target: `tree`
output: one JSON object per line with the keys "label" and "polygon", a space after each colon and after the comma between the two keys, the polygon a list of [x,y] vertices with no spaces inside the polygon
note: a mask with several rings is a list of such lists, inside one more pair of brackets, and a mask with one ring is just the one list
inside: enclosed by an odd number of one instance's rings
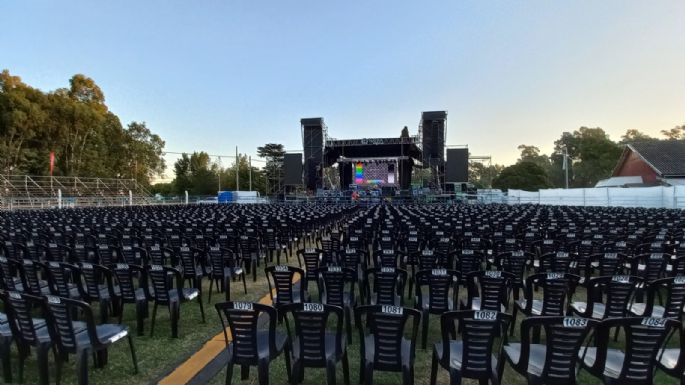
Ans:
{"label": "tree", "polygon": [[529,161],[522,161],[504,168],[499,175],[493,180],[493,188],[505,190],[512,189],[535,190],[551,187],[550,186],[545,170],[536,163]]}
{"label": "tree", "polygon": [[125,131],[125,149],[129,155],[124,158],[128,161],[126,165],[132,178],[148,186],[152,178],[162,175],[166,167],[163,155],[163,150],[165,143],[158,135],[154,134],[147,128],[145,123],[131,122]]}
{"label": "tree", "polygon": [[685,139],[685,124],[683,124],[675,127],[669,130],[662,130],[661,133],[669,140],[676,140]]}
{"label": "tree", "polygon": [[400,139],[401,138],[408,138],[410,137],[408,129],[407,125],[406,127],[405,125],[401,131]]}
{"label": "tree", "polygon": [[266,164],[264,168],[268,186],[267,194],[279,193],[283,184],[283,159],[286,152],[282,144],[268,143],[263,146],[257,148],[257,152],[259,156],[266,159]]}
{"label": "tree", "polygon": [[486,165],[480,162],[469,162],[469,182],[473,184],[477,188],[488,188],[492,187],[493,180],[497,177],[504,168],[504,166],[498,164],[492,165]]}
{"label": "tree", "polygon": [[656,139],[636,129],[628,129],[625,134],[621,136],[621,142],[622,144],[641,141],[645,141],[656,140]]}
{"label": "tree", "polygon": [[601,179],[609,177],[616,163],[622,152],[621,146],[611,140],[602,128],[594,128],[582,127],[572,133],[565,132],[559,140],[555,141],[555,149],[554,153],[563,159],[564,150],[568,150],[569,162],[569,171],[570,187],[592,187]]}
{"label": "tree", "polygon": [[534,146],[526,145],[522,144],[517,147],[521,152],[518,162],[532,162],[538,165],[545,170],[549,169],[550,163],[549,156],[543,154],[541,155],[538,147]]}

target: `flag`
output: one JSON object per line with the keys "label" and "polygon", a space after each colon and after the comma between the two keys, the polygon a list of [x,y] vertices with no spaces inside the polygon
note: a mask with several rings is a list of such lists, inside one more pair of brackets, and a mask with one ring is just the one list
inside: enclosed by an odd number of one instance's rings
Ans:
{"label": "flag", "polygon": [[49,168],[50,176],[54,175],[53,174],[55,159],[55,155],[54,151],[51,151],[50,153]]}

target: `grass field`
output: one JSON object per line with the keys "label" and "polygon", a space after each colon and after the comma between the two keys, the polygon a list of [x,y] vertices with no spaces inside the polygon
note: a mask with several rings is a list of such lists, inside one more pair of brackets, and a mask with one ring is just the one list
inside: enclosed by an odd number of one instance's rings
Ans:
{"label": "grass field", "polygon": [[[150,325],[149,319],[145,323],[146,335],[134,338],[140,372],[134,375],[128,345],[124,340],[112,346],[109,353],[109,362],[104,369],[89,369],[90,383],[112,385],[154,384],[184,361],[210,338],[221,332],[221,326],[213,304],[223,300],[223,294],[213,293],[212,304],[207,303],[208,283],[205,279],[203,294],[204,305],[207,322],[201,323],[200,311],[197,301],[182,304],[178,339],[171,338],[169,313],[161,307],[158,311],[154,337],[149,337]],[[439,338],[439,316],[431,316],[427,349],[422,351],[418,340],[415,370],[415,384],[420,385],[429,384],[432,346]],[[232,282],[233,300],[257,301],[269,292],[262,266],[258,271],[258,281],[253,283],[248,276],[248,294],[243,294],[242,282]],[[353,327],[353,342],[348,348],[350,364],[350,383],[357,384],[359,380],[359,344],[357,330]],[[286,384],[287,380],[284,357],[282,356],[272,362],[269,372],[271,384]],[[325,384],[325,370],[306,368],[303,384],[314,385]],[[374,384],[388,385],[401,383],[401,373],[375,372]],[[25,384],[38,384],[35,356],[33,352],[25,367]],[[526,384],[525,379],[506,365],[502,384]],[[63,384],[76,384],[74,359],[70,359],[63,371]],[[232,384],[257,384],[257,369],[252,367],[248,381],[240,381],[239,370],[234,370]],[[133,306],[127,305],[123,322],[130,326],[130,332],[135,333],[135,316]],[[660,385],[677,385],[677,380],[658,372],[654,382]],[[599,380],[580,370],[578,384],[601,384]],[[223,384],[225,380],[225,368],[211,380],[209,384]],[[438,384],[448,384],[446,371],[439,369]],[[13,347],[12,365],[16,383],[17,365],[16,351]],[[343,384],[342,364],[337,369],[337,383]],[[51,383],[55,382],[53,357],[50,357]],[[309,288],[313,300],[319,300],[316,288]],[[405,297],[405,307],[413,307],[413,300]],[[579,291],[575,298],[584,301],[584,293]],[[509,341],[518,341],[518,324],[515,335]],[[465,298],[467,292],[462,289],[459,294],[459,298]],[[471,380],[464,380],[468,384],[476,384]],[[291,259],[290,264],[297,263]]]}

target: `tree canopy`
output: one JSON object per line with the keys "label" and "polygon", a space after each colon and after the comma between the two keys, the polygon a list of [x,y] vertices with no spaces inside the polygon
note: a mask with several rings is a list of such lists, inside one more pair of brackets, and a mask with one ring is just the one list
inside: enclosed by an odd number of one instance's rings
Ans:
{"label": "tree canopy", "polygon": [[493,187],[501,190],[515,189],[536,190],[550,187],[547,175],[544,169],[537,164],[531,161],[521,161],[513,165],[504,168],[498,176],[493,181]]}
{"label": "tree canopy", "polygon": [[55,152],[54,175],[123,178],[135,179],[148,186],[153,178],[162,174],[165,168],[163,156],[164,141],[141,122],[132,122],[124,127],[117,116],[107,108],[103,92],[93,79],[81,74],[74,75],[69,81],[69,87],[47,92],[34,88],[22,82],[20,77],[13,75],[7,70],[0,72],[0,173],[43,175],[49,174],[50,153]]}

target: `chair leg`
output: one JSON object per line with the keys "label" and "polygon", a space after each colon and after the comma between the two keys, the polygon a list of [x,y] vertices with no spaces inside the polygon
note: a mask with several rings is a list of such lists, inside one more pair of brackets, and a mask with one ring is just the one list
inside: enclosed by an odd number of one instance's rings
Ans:
{"label": "chair leg", "polygon": [[426,349],[427,341],[427,337],[429,325],[429,315],[428,311],[424,311],[423,313],[422,322],[422,349],[424,350]]}
{"label": "chair leg", "polygon": [[335,362],[331,360],[331,361],[327,362],[326,369],[326,380],[327,385],[335,385],[336,383],[336,367]]}
{"label": "chair leg", "polygon": [[2,358],[3,378],[5,383],[11,383],[12,381],[11,364],[10,360],[11,338],[9,339],[3,339],[0,343],[0,354]]}
{"label": "chair leg", "polygon": [[243,272],[242,277],[243,284],[244,288],[244,293],[247,294],[246,281],[246,276],[245,272]]}
{"label": "chair leg", "polygon": [[171,302],[169,305],[170,318],[171,320],[172,338],[178,338],[178,327],[180,312],[180,306],[178,302]]}
{"label": "chair leg", "polygon": [[350,385],[349,372],[349,362],[347,352],[346,350],[342,358],[343,367],[343,371],[344,381],[345,385]]}
{"label": "chair leg", "polygon": [[227,364],[226,373],[225,385],[230,385],[232,378],[233,370],[233,366],[234,366],[232,362],[230,362]]}
{"label": "chair leg", "polygon": [[431,367],[430,380],[430,385],[436,385],[437,372],[438,360],[437,355],[435,350],[433,351]]}
{"label": "chair leg", "polygon": [[49,381],[49,369],[48,364],[49,346],[37,346],[36,348],[38,369],[39,373],[39,380],[41,385],[48,385]]}
{"label": "chair leg", "polygon": [[137,330],[137,335],[141,337],[144,333],[144,321],[147,310],[148,304],[146,300],[136,301],[136,308]]}
{"label": "chair leg", "polygon": [[156,317],[157,309],[158,306],[156,302],[154,303],[153,310],[151,320],[151,329],[150,336],[151,338],[154,334],[154,329]]}
{"label": "chair leg", "polygon": [[201,313],[202,319],[202,323],[206,323],[205,316],[202,299],[201,298],[201,291],[200,294],[198,296],[198,301]]}
{"label": "chair leg", "polygon": [[87,350],[82,350],[77,353],[76,362],[77,376],[79,385],[88,385],[88,355],[89,355]]}
{"label": "chair leg", "polygon": [[241,380],[247,380],[249,377],[249,366],[245,365],[241,365]]}
{"label": "chair leg", "polygon": [[231,295],[231,282],[230,275],[225,277],[224,278],[224,285],[225,301],[230,301]]}
{"label": "chair leg", "polygon": [[268,385],[269,383],[269,363],[268,359],[263,359],[258,362],[258,379],[259,385]]}
{"label": "chair leg", "polygon": [[[461,383],[461,374],[460,372],[456,370],[450,369],[449,372],[450,381],[450,385],[460,385]],[[478,384],[481,385],[483,384]]]}
{"label": "chair leg", "polygon": [[349,345],[352,343],[352,333],[351,320],[352,316],[351,311],[349,306],[344,307],[344,314],[346,326],[347,339]]}
{"label": "chair leg", "polygon": [[128,337],[129,347],[130,345],[131,356],[134,368],[134,374],[137,374],[139,370],[138,368],[138,364],[135,349],[132,337],[129,333]]}
{"label": "chair leg", "polygon": [[516,322],[518,310],[518,306],[514,305],[513,309],[512,322],[511,320],[510,330],[509,332],[510,336],[513,336]]}
{"label": "chair leg", "polygon": [[372,385],[373,383],[373,368],[372,364],[368,363],[364,369],[364,381],[365,385]]}
{"label": "chair leg", "polygon": [[211,275],[209,280],[210,282],[208,298],[208,303],[211,303],[212,291],[213,286],[215,282],[215,280]]}

